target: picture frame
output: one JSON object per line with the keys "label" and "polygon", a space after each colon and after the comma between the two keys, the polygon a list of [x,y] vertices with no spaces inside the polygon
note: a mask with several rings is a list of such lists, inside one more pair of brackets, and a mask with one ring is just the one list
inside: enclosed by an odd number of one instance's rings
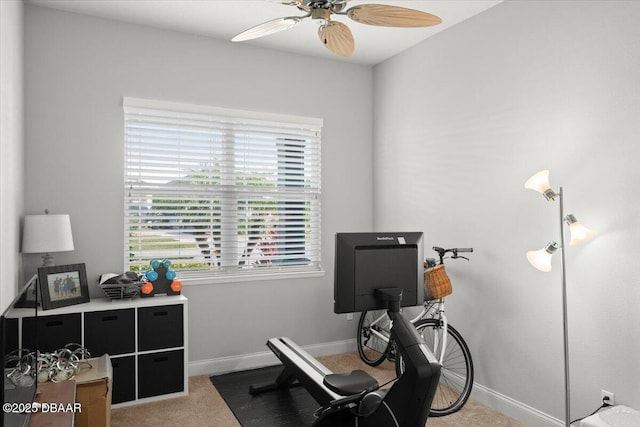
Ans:
{"label": "picture frame", "polygon": [[57,266],[48,266],[38,268],[38,276],[41,298],[42,309],[46,310],[84,303],[90,301],[85,263]]}
{"label": "picture frame", "polygon": [[14,308],[33,308],[41,306],[38,300],[38,276],[36,273],[24,286],[20,297],[16,303],[14,304]]}

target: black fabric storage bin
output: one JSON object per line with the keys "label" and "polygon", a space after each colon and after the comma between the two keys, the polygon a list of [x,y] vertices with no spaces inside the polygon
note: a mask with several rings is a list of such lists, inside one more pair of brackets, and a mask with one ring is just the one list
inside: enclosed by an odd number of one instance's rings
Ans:
{"label": "black fabric storage bin", "polygon": [[81,332],[81,313],[69,314],[24,318],[22,328],[22,347],[32,350],[38,349],[41,352],[52,352],[62,348],[69,343],[81,344],[82,333]]}
{"label": "black fabric storage bin", "polygon": [[138,398],[142,398],[171,393],[184,391],[184,350],[170,351],[138,355]]}
{"label": "black fabric storage bin", "polygon": [[135,356],[128,356],[124,357],[117,357],[111,358],[113,373],[112,403],[115,404],[134,400],[136,399],[135,380]]}
{"label": "black fabric storage bin", "polygon": [[165,306],[147,307],[139,308],[138,313],[138,351],[144,351],[183,346],[183,305],[169,305]]}
{"label": "black fabric storage bin", "polygon": [[89,351],[93,357],[98,357],[106,353],[111,356],[135,352],[135,309],[129,309],[89,312],[85,313],[85,328],[84,332],[85,340],[85,346]]}

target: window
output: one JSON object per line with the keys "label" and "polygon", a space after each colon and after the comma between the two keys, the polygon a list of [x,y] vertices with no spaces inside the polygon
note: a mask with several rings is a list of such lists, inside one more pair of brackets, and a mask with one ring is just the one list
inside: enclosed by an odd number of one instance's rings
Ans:
{"label": "window", "polygon": [[125,268],[134,271],[147,270],[151,259],[169,259],[181,278],[236,278],[249,275],[311,272],[320,270],[320,198],[321,194],[320,139],[322,121],[318,119],[231,110],[158,101],[124,98],[125,145],[125,194],[124,215],[125,237]]}

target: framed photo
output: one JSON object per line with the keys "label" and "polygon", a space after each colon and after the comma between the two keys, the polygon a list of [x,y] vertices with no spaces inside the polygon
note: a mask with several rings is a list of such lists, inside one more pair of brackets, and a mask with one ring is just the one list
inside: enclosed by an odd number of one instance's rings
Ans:
{"label": "framed photo", "polygon": [[37,293],[38,291],[38,278],[36,273],[25,285],[20,292],[22,293],[18,301],[14,304],[14,308],[34,308],[40,306]]}
{"label": "framed photo", "polygon": [[43,267],[38,268],[38,279],[40,288],[42,309],[45,310],[83,303],[90,302],[86,272],[85,263],[67,265]]}

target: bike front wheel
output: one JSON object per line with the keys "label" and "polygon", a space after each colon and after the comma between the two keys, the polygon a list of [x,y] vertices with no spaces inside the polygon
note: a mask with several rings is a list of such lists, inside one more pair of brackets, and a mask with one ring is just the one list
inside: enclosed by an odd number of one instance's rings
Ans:
{"label": "bike front wheel", "polygon": [[378,366],[383,362],[387,354],[390,340],[390,334],[391,322],[385,310],[362,311],[358,325],[357,350],[362,361],[371,366]]}
{"label": "bike front wheel", "polygon": [[[447,344],[443,357],[440,378],[431,406],[430,415],[436,417],[452,414],[460,410],[469,398],[473,384],[474,371],[470,352],[466,343],[458,331],[449,324],[447,330]],[[441,356],[441,348],[434,348],[436,342],[441,346],[443,326],[442,322],[436,319],[423,319],[416,323],[416,328],[428,347],[432,350],[437,359]],[[404,363],[400,354],[396,358],[396,372],[399,377],[404,372]]]}

